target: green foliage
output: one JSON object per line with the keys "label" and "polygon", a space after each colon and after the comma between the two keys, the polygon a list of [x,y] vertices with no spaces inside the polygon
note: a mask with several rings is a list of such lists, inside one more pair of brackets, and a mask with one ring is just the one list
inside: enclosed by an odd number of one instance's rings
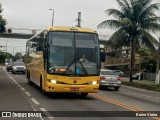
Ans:
{"label": "green foliage", "polygon": [[16,61],[22,58],[22,53],[18,52],[17,51],[14,57],[14,61]]}
{"label": "green foliage", "polygon": [[[108,27],[109,29],[113,29],[117,31],[113,33],[109,40],[110,41],[112,42],[111,47],[118,48],[125,46],[129,46],[131,44],[129,43],[134,44],[134,48],[140,47],[139,46],[139,44],[143,44],[149,48],[154,51],[156,51],[155,46],[158,43],[156,39],[150,34],[151,32],[154,33],[158,31],[160,31],[160,26],[159,21],[160,23],[160,17],[156,16],[154,13],[155,11],[159,11],[160,4],[158,3],[156,3],[152,4],[152,0],[116,0],[119,6],[120,10],[114,9],[109,9],[104,12],[110,16],[111,15],[115,18],[111,20],[106,20],[102,22],[98,25],[98,28],[104,28]],[[142,43],[139,42],[142,41]]]}
{"label": "green foliage", "polygon": [[131,83],[132,82],[122,81],[122,84],[125,85],[134,87],[139,88],[145,89],[149,90],[158,91],[160,92],[160,84],[154,84],[140,83],[135,81]]}
{"label": "green foliage", "polygon": [[6,58],[12,58],[12,55],[9,53],[4,52],[0,52],[0,64],[4,64]]}
{"label": "green foliage", "polygon": [[156,54],[148,49],[149,48],[140,48],[138,51],[138,52],[141,56],[141,68],[144,69],[145,69],[151,72],[156,72],[157,59],[155,58],[157,58],[157,54]]}
{"label": "green foliage", "polygon": [[[131,49],[130,76],[130,82],[132,82],[132,77],[134,62],[134,51],[138,48],[139,48],[141,44],[145,45],[147,47],[152,50],[152,51],[157,52],[156,48],[155,47],[158,43],[158,41],[153,37],[151,33],[153,33],[160,32],[160,17],[153,13],[156,11],[159,11],[160,5],[159,3],[153,3],[152,0],[116,0],[119,6],[120,10],[114,9],[109,9],[105,11],[109,16],[111,15],[115,18],[111,20],[106,20],[102,22],[98,25],[98,28],[104,28],[108,27],[110,29],[114,29],[117,31],[113,33],[109,40],[110,41],[113,43],[115,48],[119,48],[120,47],[127,46],[131,45]],[[112,44],[111,48],[113,46]]]}
{"label": "green foliage", "polygon": [[[5,26],[7,24],[7,20],[2,17],[4,16],[0,15],[0,33],[5,32],[6,31]],[[1,14],[3,10],[2,5],[0,2],[0,12]]]}

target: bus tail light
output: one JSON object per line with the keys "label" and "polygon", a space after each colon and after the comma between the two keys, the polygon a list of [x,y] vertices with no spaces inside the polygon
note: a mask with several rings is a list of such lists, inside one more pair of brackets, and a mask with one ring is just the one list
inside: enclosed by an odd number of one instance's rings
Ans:
{"label": "bus tail light", "polygon": [[121,77],[117,77],[117,80],[122,80],[122,78]]}
{"label": "bus tail light", "polygon": [[105,76],[101,76],[100,79],[101,80],[106,80],[106,77]]}

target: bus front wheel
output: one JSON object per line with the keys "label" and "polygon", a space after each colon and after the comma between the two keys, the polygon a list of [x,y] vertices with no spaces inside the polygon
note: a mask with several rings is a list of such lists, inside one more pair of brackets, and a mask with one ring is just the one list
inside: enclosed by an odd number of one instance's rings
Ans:
{"label": "bus front wheel", "polygon": [[82,98],[83,97],[85,97],[89,94],[87,93],[81,93]]}
{"label": "bus front wheel", "polygon": [[27,73],[28,83],[31,87],[32,85],[32,83],[30,79],[30,75],[31,74]]}
{"label": "bus front wheel", "polygon": [[48,92],[45,91],[42,86],[42,77],[40,77],[40,88],[41,92],[45,95],[47,95]]}

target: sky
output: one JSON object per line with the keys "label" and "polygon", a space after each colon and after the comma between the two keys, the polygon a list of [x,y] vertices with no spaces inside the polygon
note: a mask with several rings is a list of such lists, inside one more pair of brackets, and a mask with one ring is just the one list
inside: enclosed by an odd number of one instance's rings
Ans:
{"label": "sky", "polygon": [[[81,20],[82,18],[81,26],[83,27],[90,28],[95,30],[100,34],[107,35],[111,36],[110,35],[114,32],[108,29],[97,29],[98,24],[107,19],[109,19],[109,17],[105,14],[105,10],[112,8],[114,8],[118,9],[118,4],[117,6],[116,0],[0,0],[1,5],[2,3],[3,12],[0,14],[6,19],[8,23],[6,27],[23,28],[39,29],[43,29],[48,26],[52,26],[52,11],[48,9],[54,9],[54,26],[73,26],[77,25],[77,23],[76,19],[78,16],[78,12],[81,12]],[[21,46],[26,45],[22,42],[20,42],[16,44],[8,42],[8,48],[10,45],[15,46]],[[160,0],[152,0],[155,2],[159,2]],[[21,48],[17,48],[18,51]],[[10,52],[13,53],[13,50]]]}
{"label": "sky", "polygon": [[57,26],[73,26],[77,25],[77,22],[75,21],[78,16],[78,12],[81,12],[82,23],[82,27],[92,28],[93,29],[98,30],[98,32],[105,34],[109,32],[106,30],[99,30],[97,29],[97,25],[104,20],[106,20],[108,16],[104,13],[104,11],[110,8],[117,8],[117,4],[115,0],[1,0],[2,6],[4,10],[2,14],[4,18],[6,18],[8,22],[7,26],[9,27],[13,27],[32,28],[44,28],[47,26],[51,26],[52,20],[52,11],[48,9],[54,9],[54,25]]}

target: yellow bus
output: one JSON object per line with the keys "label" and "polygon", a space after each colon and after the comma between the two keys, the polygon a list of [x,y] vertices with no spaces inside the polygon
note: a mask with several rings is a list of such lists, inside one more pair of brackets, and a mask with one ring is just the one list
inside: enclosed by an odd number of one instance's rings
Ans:
{"label": "yellow bus", "polygon": [[89,92],[90,93],[95,93],[99,91],[99,78],[100,60],[99,43],[98,34],[93,30],[85,28],[71,27],[64,27],[59,26],[55,27],[49,27],[39,33],[35,35],[27,41],[26,46],[25,65],[26,63],[26,76],[30,85],[33,83],[39,86],[44,94],[50,92],[74,92],[79,93],[83,96],[87,96]]}

